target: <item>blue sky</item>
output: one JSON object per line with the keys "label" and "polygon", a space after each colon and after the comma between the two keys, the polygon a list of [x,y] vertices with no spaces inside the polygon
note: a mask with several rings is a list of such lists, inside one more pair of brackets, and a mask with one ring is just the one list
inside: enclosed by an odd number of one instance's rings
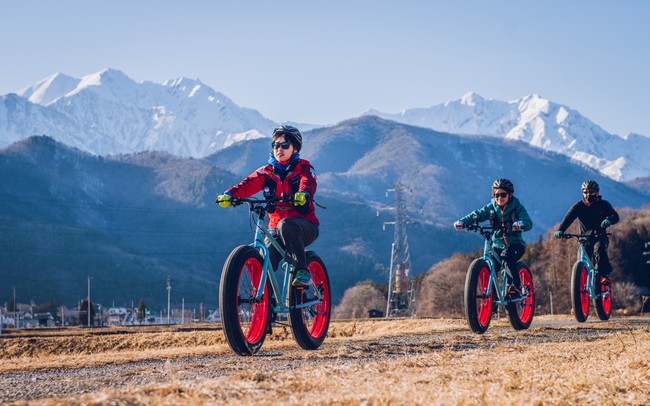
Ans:
{"label": "blue sky", "polygon": [[0,95],[10,93],[59,71],[77,78],[109,67],[121,70],[135,80],[159,82],[179,77],[197,78],[242,106],[256,109],[272,120],[330,124],[355,116],[370,108],[391,114],[413,107],[425,107],[455,99],[472,90],[487,99],[512,100],[534,93],[577,110],[608,131],[623,135],[631,131],[650,136],[649,102],[650,83],[650,0],[609,1],[593,0],[527,2],[519,1],[311,1],[88,1],[59,1],[4,1],[0,7]]}

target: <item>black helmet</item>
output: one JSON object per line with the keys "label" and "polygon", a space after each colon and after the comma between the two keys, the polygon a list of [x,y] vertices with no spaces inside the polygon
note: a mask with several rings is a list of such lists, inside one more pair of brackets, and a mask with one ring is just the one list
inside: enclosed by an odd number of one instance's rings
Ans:
{"label": "black helmet", "polygon": [[583,182],[581,188],[583,192],[587,191],[588,190],[599,191],[599,186],[597,182],[593,180],[587,180]]}
{"label": "black helmet", "polygon": [[279,135],[284,135],[286,140],[292,143],[296,152],[299,152],[302,146],[302,136],[300,132],[296,127],[289,125],[282,125],[282,126],[275,128],[273,132],[272,137],[281,136]]}
{"label": "black helmet", "polygon": [[495,180],[492,186],[493,191],[494,190],[498,189],[502,189],[511,194],[515,193],[514,192],[514,187],[513,183],[509,180],[504,178],[500,178]]}

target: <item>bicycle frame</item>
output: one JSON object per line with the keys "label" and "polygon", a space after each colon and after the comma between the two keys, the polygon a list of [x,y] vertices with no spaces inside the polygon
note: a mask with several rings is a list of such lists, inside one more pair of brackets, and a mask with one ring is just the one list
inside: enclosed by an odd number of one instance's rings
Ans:
{"label": "bicycle frame", "polygon": [[[257,288],[255,300],[261,300],[264,291],[264,287],[268,278],[277,302],[272,311],[275,313],[287,313],[292,309],[289,302],[289,292],[291,280],[291,273],[295,267],[293,263],[293,259],[287,256],[286,250],[283,249],[264,224],[266,212],[265,208],[260,208],[255,210],[254,204],[246,199],[239,199],[249,203],[252,211],[257,213],[256,229],[253,243],[248,245],[259,251],[263,258],[262,274],[259,285]],[[284,277],[281,289],[274,272],[271,271],[270,256],[269,248],[264,243],[265,238],[269,240],[275,249],[277,249],[282,258],[281,262],[281,267],[284,272]],[[314,300],[309,301],[295,305],[294,308],[303,308],[311,306],[321,302],[321,293],[319,289],[314,289],[316,296]]]}
{"label": "bicycle frame", "polygon": [[609,294],[609,290],[603,293],[596,294],[596,270],[593,264],[591,259],[586,250],[585,246],[588,242],[588,236],[569,234],[565,234],[566,238],[570,238],[572,237],[577,239],[580,245],[577,256],[577,260],[582,262],[587,265],[587,284],[586,284],[589,294],[590,299],[597,299],[606,295]]}
{"label": "bicycle frame", "polygon": [[[484,247],[482,259],[488,263],[490,270],[490,281],[489,279],[486,295],[488,297],[492,294],[493,288],[495,291],[497,296],[496,305],[505,305],[509,303],[513,303],[522,301],[528,298],[528,292],[522,292],[522,296],[515,298],[511,298],[507,297],[507,264],[499,260],[499,256],[491,245],[490,227],[477,226],[476,230],[484,236]],[[498,264],[502,277],[501,287],[499,287],[499,282],[496,268]]]}

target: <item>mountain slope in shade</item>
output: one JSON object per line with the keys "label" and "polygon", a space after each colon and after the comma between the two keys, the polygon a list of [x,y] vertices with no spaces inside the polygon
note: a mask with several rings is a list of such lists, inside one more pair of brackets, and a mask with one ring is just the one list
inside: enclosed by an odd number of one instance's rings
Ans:
{"label": "mountain slope in shade", "polygon": [[[171,301],[176,308],[183,298],[187,306],[203,303],[211,309],[217,307],[219,274],[228,254],[234,247],[252,242],[253,235],[247,206],[224,209],[213,203],[217,194],[239,181],[241,177],[220,169],[201,159],[178,158],[162,152],[146,152],[101,158],[66,146],[48,137],[38,136],[16,143],[0,151],[0,270],[0,286],[16,286],[22,300],[34,300],[37,304],[54,299],[71,306],[86,294],[87,277],[91,275],[94,301],[103,305],[113,302],[120,305],[143,298],[150,308],[166,305],[166,279],[170,276],[172,284]],[[317,210],[321,223],[319,239],[309,248],[318,252],[327,264],[331,279],[333,300],[337,303],[345,290],[361,280],[371,279],[383,283],[388,277],[386,267],[390,259],[391,232],[382,232],[383,217],[378,218],[368,205],[323,195],[318,200],[328,208]],[[471,237],[446,230],[447,239],[435,240],[439,230],[432,226],[424,225],[412,231],[413,249],[421,254],[413,261],[421,271],[448,254],[451,248],[471,249]]]}
{"label": "mountain slope in shade", "polygon": [[[42,137],[32,137],[0,151],[0,268],[0,285],[15,286],[22,292],[32,292],[35,302],[57,299],[69,304],[84,296],[88,274],[93,275],[93,291],[100,302],[128,303],[143,296],[148,304],[166,304],[165,278],[172,277],[172,302],[202,302],[216,306],[220,268],[233,247],[251,242],[253,235],[246,206],[225,210],[214,204],[214,197],[266,163],[270,146],[268,138],[238,142],[204,159],[179,158],[159,151],[104,157],[94,156]],[[525,143],[482,137],[462,137],[371,117],[360,117],[331,127],[305,131],[302,156],[315,165],[319,185],[315,200],[328,208],[316,210],[321,223],[319,239],[310,247],[324,258],[331,276],[335,303],[347,288],[366,278],[385,284],[394,230],[389,226],[384,231],[381,225],[394,219],[394,195],[385,193],[398,182],[405,186],[406,212],[410,221],[407,227],[414,274],[422,273],[433,264],[455,253],[480,248],[482,241],[475,233],[455,232],[451,226],[452,221],[489,201],[491,181],[502,176],[511,178],[536,227],[525,238],[534,240],[558,223],[569,206],[579,198],[579,185],[587,177],[599,180],[604,196],[617,207],[639,207],[649,201],[649,197],[556,154],[531,147]]]}
{"label": "mountain slope in shade", "polygon": [[[516,193],[532,214],[535,226],[527,238],[535,239],[559,221],[570,205],[580,198],[580,184],[586,179],[596,179],[601,185],[604,195],[617,207],[638,207],[650,201],[649,196],[604,176],[559,154],[532,147],[524,142],[474,136],[460,136],[402,124],[370,116],[345,121],[335,126],[304,132],[301,156],[312,163],[318,176],[319,194],[332,195],[344,200],[357,201],[379,208],[387,204],[386,191],[398,182],[408,188],[407,209],[414,220],[444,228],[463,215],[489,201],[492,181],[500,177],[510,178],[516,184]],[[220,167],[228,168],[242,177],[264,164],[269,150],[269,144],[256,140],[233,145],[206,158]],[[234,157],[238,157],[236,165],[226,166],[235,161]]]}
{"label": "mountain slope in shade", "polygon": [[460,99],[425,108],[409,109],[397,114],[387,114],[371,110],[363,114],[373,115],[407,124],[419,126],[456,134],[484,135],[511,140],[522,141],[545,150],[560,153],[585,164],[616,180],[627,180],[650,175],[650,138],[631,133],[624,138],[607,132],[575,110],[534,95],[510,102],[487,100],[474,93],[468,93]]}

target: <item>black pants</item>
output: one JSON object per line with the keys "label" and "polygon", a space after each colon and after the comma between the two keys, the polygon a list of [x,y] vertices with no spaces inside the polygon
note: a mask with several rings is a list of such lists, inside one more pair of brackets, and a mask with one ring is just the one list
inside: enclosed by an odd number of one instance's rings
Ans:
{"label": "black pants", "polygon": [[505,261],[511,273],[512,278],[514,286],[520,287],[521,283],[520,276],[516,264],[521,258],[525,252],[525,245],[518,243],[514,243],[507,246],[503,249],[494,249],[499,254],[501,261]]}
{"label": "black pants", "polygon": [[[317,226],[303,218],[299,217],[290,217],[281,220],[278,224],[277,229],[272,233],[282,248],[286,250],[289,256],[295,260],[297,270],[306,270],[306,265],[305,247],[314,242],[318,236],[318,230]],[[281,257],[280,253],[272,245],[268,238],[264,243],[269,247],[270,255],[270,261],[274,270],[277,270]]]}
{"label": "black pants", "polygon": [[598,274],[603,277],[608,277],[612,269],[611,264],[610,264],[607,251],[609,243],[609,239],[602,239],[597,241],[590,245],[585,246],[586,249],[592,260],[594,267],[598,270]]}

